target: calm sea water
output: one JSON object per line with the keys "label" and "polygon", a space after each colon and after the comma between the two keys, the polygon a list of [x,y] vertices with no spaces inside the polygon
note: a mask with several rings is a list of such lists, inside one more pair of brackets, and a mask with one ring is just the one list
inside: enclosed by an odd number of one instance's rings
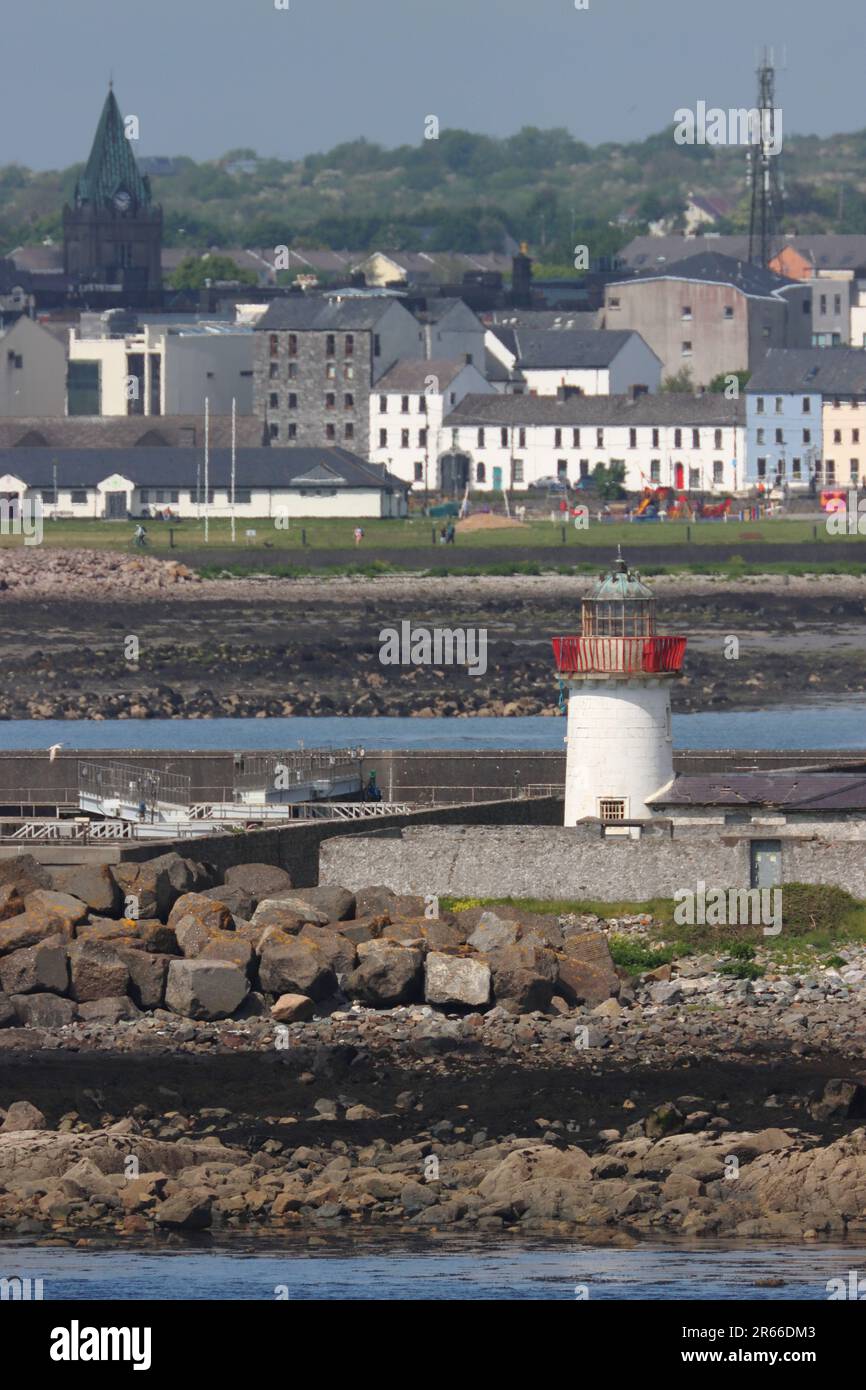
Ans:
{"label": "calm sea water", "polygon": [[[562,750],[566,720],[548,717],[510,718],[314,718],[136,720],[0,721],[0,750],[44,749],[60,741],[68,749],[223,750],[291,749],[296,747],[363,746],[371,749]],[[673,715],[674,744],[679,748],[798,749],[866,749],[866,702],[840,702],[760,709]]]}
{"label": "calm sea water", "polygon": [[[866,1248],[810,1246],[788,1247],[707,1243],[699,1247],[637,1247],[627,1250],[599,1249],[566,1243],[554,1247],[498,1244],[443,1249],[393,1246],[311,1253],[304,1247],[156,1253],[0,1246],[1,1274],[42,1279],[45,1300],[191,1300],[370,1300],[527,1300],[570,1301],[587,1296],[591,1300],[827,1300],[827,1280],[848,1277],[851,1269],[866,1271]],[[768,1279],[785,1281],[780,1286],[760,1287]]]}

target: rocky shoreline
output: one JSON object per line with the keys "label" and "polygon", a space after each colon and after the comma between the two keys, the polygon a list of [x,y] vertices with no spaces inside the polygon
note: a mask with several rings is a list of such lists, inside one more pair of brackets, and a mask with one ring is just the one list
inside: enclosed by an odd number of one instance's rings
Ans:
{"label": "rocky shoreline", "polygon": [[766,965],[760,978],[737,978],[723,948],[640,971],[613,965],[611,938],[651,939],[658,926],[645,916],[606,919],[468,906],[427,918],[422,903],[374,886],[352,895],[337,885],[295,890],[281,869],[241,865],[219,885],[212,869],[172,854],[139,864],[47,872],[25,855],[0,867],[0,1233],[61,1243],[296,1231],[314,1240],[325,1231],[575,1235],[592,1240],[709,1237],[803,1240],[866,1237],[866,949],[852,944],[828,960]]}
{"label": "rocky shoreline", "polygon": [[[0,719],[120,719],[354,715],[463,717],[558,714],[558,698],[549,637],[576,628],[587,577],[562,575],[463,578],[392,576],[375,579],[200,579],[182,565],[141,557],[53,551],[35,556],[20,549],[5,553],[0,595]],[[673,690],[674,711],[746,708],[821,696],[862,695],[866,640],[866,579],[818,574],[808,578],[781,576],[725,580],[704,576],[659,576],[652,579],[665,629],[690,634],[686,673]],[[405,620],[417,626],[484,629],[488,634],[488,670],[475,678],[462,668],[383,666],[378,659],[380,632]],[[741,643],[735,661],[725,656],[731,635]],[[137,659],[130,659],[129,637],[137,640]]]}

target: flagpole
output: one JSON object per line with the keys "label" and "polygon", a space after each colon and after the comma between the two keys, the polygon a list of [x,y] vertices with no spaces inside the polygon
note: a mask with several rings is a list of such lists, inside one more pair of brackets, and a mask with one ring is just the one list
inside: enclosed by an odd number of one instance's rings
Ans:
{"label": "flagpole", "polygon": [[235,491],[236,477],[236,397],[232,398],[232,428],[231,451],[231,540],[234,545],[236,541]]}
{"label": "flagpole", "polygon": [[204,542],[209,543],[209,399],[205,397],[205,433],[204,456]]}

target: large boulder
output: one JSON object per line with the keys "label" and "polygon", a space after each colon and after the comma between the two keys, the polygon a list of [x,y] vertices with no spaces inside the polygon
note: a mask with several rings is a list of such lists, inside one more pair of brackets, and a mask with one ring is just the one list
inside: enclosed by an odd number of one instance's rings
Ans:
{"label": "large boulder", "polygon": [[329,923],[328,914],[299,897],[292,890],[260,901],[251,919],[254,924],[283,926],[282,918],[287,921],[293,918],[301,924],[308,923],[312,925],[325,926]]}
{"label": "large boulder", "polygon": [[558,958],[558,993],[569,1002],[595,1006],[619,994],[621,983],[616,971],[605,935],[600,932],[583,932],[568,937]]}
{"label": "large boulder", "polygon": [[11,1000],[4,992],[0,991],[0,1028],[16,1026],[18,1021],[15,1009]]}
{"label": "large boulder", "polygon": [[69,971],[66,942],[61,936],[46,939],[35,946],[13,952],[0,959],[0,985],[6,994],[25,994],[41,991],[49,991],[59,994],[65,994],[69,984]]}
{"label": "large boulder", "polygon": [[357,962],[357,949],[355,943],[335,930],[304,924],[298,935],[298,939],[311,941],[317,945],[337,975],[342,976],[354,968]]}
{"label": "large boulder", "polygon": [[520,942],[490,953],[488,960],[491,968],[496,1002],[511,1012],[529,1012],[546,1009],[550,1004],[557,978],[557,961],[552,952],[533,944]]}
{"label": "large boulder", "polygon": [[576,1220],[589,1199],[592,1175],[591,1161],[583,1151],[577,1148],[559,1149],[552,1146],[531,1144],[511,1152],[488,1172],[479,1185],[478,1192],[489,1207],[505,1216],[526,1214],[534,1218]]}
{"label": "large boulder", "polygon": [[181,924],[195,923],[217,930],[232,930],[234,926],[233,918],[230,910],[224,903],[205,894],[187,893],[177,899],[169,912],[168,925],[177,931]]}
{"label": "large boulder", "polygon": [[240,884],[225,884],[203,890],[197,896],[211,898],[225,905],[232,917],[247,920],[251,918],[257,905],[257,898]]}
{"label": "large boulder", "polygon": [[89,911],[105,917],[118,917],[123,905],[120,889],[108,865],[95,864],[52,868],[51,874],[53,886],[59,892],[71,895],[85,903]]}
{"label": "large boulder", "polygon": [[95,1000],[123,995],[128,991],[129,971],[125,961],[113,946],[101,941],[76,940],[69,947],[72,998],[79,1002]]}
{"label": "large boulder", "polygon": [[328,920],[333,922],[354,918],[356,905],[355,895],[348,890],[338,886],[320,886],[293,890],[294,896],[325,914]]}
{"label": "large boulder", "polygon": [[502,917],[490,909],[481,913],[477,923],[467,938],[468,944],[477,951],[484,953],[516,944],[519,934],[519,927],[517,922]]}
{"label": "large boulder", "polygon": [[386,914],[390,916],[396,914],[397,895],[389,888],[385,886],[371,886],[357,890],[355,894],[356,906],[355,912],[357,917],[376,916]]}
{"label": "large boulder", "polygon": [[304,994],[317,1001],[328,997],[336,991],[337,985],[336,975],[328,953],[315,942],[298,937],[282,941],[269,940],[265,942],[259,966],[259,978],[262,990],[270,994]]}
{"label": "large boulder", "polygon": [[344,920],[340,922],[339,929],[340,933],[356,944],[375,939],[381,936],[382,930],[390,924],[390,917],[386,914]]}
{"label": "large boulder", "polygon": [[252,943],[238,936],[236,932],[212,931],[208,940],[195,957],[199,959],[229,961],[250,974],[255,956]]}
{"label": "large boulder", "polygon": [[36,1107],[26,1100],[13,1102],[9,1107],[4,1121],[0,1126],[0,1133],[8,1134],[43,1130],[47,1128],[47,1121],[43,1113]]}
{"label": "large boulder", "polygon": [[16,883],[7,883],[0,886],[0,921],[4,921],[9,918],[20,915],[24,912],[24,899]]}
{"label": "large boulder", "polygon": [[202,886],[200,868],[175,852],[170,852],[145,861],[125,861],[112,866],[112,873],[124,898],[123,910],[125,915],[141,918],[158,917],[164,921],[177,898]]}
{"label": "large boulder", "polygon": [[54,1029],[64,1026],[73,1022],[76,1015],[76,1006],[71,1000],[52,993],[35,993],[10,995],[9,1000],[15,1010],[16,1018],[19,1025],[37,1028]]}
{"label": "large boulder", "polygon": [[213,1020],[231,1016],[244,1000],[249,990],[249,983],[243,970],[228,961],[194,960],[173,960],[169,967],[165,998],[167,1008],[185,1017],[198,1020]]}
{"label": "large boulder", "polygon": [[84,1022],[95,1022],[107,1024],[115,1024],[122,1021],[132,1022],[140,1017],[140,1010],[130,997],[125,995],[83,1002],[78,1006],[79,1019]]}
{"label": "large boulder", "polygon": [[293,888],[291,876],[282,868],[264,863],[254,862],[232,866],[225,873],[225,884],[232,886],[237,886],[246,890],[258,902],[272,895]]}
{"label": "large boulder", "polygon": [[88,905],[70,894],[44,889],[38,889],[25,896],[25,914],[34,919],[56,922],[60,928],[72,928],[88,918]]}
{"label": "large boulder", "polygon": [[271,1008],[270,1013],[275,1022],[284,1023],[306,1021],[314,1017],[315,1007],[314,1001],[305,995],[288,993],[280,996]]}
{"label": "large boulder", "polygon": [[25,911],[4,921],[0,926],[0,956],[21,948],[33,946],[48,937],[59,934],[68,940],[72,939],[76,925],[84,921],[88,914],[87,905],[70,895],[55,892],[51,890],[39,889],[27,894],[25,901]]}
{"label": "large boulder", "polygon": [[176,935],[173,929],[157,919],[139,919],[136,924],[136,935],[141,942],[145,951],[161,954],[177,954],[179,950]]}
{"label": "large boulder", "polygon": [[117,953],[127,967],[129,975],[128,991],[131,998],[140,1009],[151,1010],[162,1007],[164,1000],[166,979],[171,956],[138,949],[131,949],[118,945]]}
{"label": "large boulder", "polygon": [[488,965],[477,959],[444,954],[431,951],[426,957],[424,999],[431,1004],[483,1007],[489,1003],[491,988],[491,973]]}
{"label": "large boulder", "polygon": [[50,889],[52,885],[52,878],[48,870],[29,853],[23,853],[11,858],[0,861],[0,888],[14,885],[23,899],[27,894],[38,889]]}
{"label": "large boulder", "polygon": [[343,983],[347,994],[375,1006],[387,1008],[420,999],[423,953],[418,949],[375,940],[358,946],[359,964],[346,978]]}

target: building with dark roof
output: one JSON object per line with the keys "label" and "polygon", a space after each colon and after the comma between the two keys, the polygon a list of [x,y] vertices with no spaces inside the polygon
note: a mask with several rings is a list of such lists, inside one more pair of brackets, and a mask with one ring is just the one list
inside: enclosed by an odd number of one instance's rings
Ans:
{"label": "building with dark roof", "polygon": [[63,208],[64,273],[73,291],[88,305],[104,307],[113,304],[141,307],[160,303],[162,289],[160,256],[162,237],[162,208],[153,203],[149,179],[139,171],[120,110],[110,84],[86,166],[77,181],[72,205]]}
{"label": "building with dark roof", "polygon": [[627,328],[638,332],[663,361],[665,375],[674,376],[687,369],[695,386],[706,386],[719,375],[754,369],[770,347],[806,347],[811,345],[812,286],[787,279],[750,263],[704,249],[679,261],[658,265],[626,279],[611,282],[606,288],[604,322],[606,329]]}
{"label": "building with dark roof", "polygon": [[[228,516],[232,510],[230,448],[209,449],[206,492],[203,448],[141,446],[129,448],[24,448],[0,449],[0,501],[41,501],[45,515],[111,519],[146,516],[165,509],[181,520],[201,516],[207,504],[211,516]],[[386,470],[342,448],[240,448],[236,448],[235,513],[240,518],[278,521],[284,518],[312,516],[374,517],[403,516],[406,511],[406,486]]]}
{"label": "building with dark roof", "polygon": [[509,373],[506,389],[552,397],[563,386],[576,388],[588,395],[620,394],[638,390],[654,393],[660,385],[661,361],[639,334],[629,330],[616,331],[541,328],[495,323],[488,327],[486,341],[488,350]]}
{"label": "building with dark roof", "polygon": [[783,487],[803,491],[824,486],[859,487],[866,476],[866,353],[861,349],[838,347],[769,352],[753,373],[746,387],[748,486],[768,488]]}

